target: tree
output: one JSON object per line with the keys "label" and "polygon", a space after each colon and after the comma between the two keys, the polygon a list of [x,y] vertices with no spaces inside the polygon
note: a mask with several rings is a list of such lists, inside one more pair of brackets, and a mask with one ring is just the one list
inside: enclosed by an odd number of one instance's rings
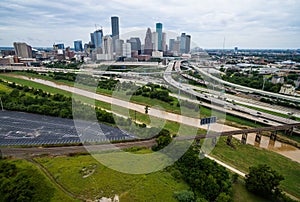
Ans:
{"label": "tree", "polygon": [[184,190],[183,191],[177,192],[174,193],[175,198],[180,202],[194,202],[195,200],[194,193],[192,191]]}
{"label": "tree", "polygon": [[279,188],[278,187],[280,183],[280,181],[284,180],[284,177],[267,165],[257,165],[259,166],[254,166],[249,168],[250,172],[246,176],[246,187],[249,191],[259,195],[266,196],[271,196],[275,193],[278,192]]}
{"label": "tree", "polygon": [[149,106],[147,105],[145,108],[145,114],[148,114],[149,110]]}

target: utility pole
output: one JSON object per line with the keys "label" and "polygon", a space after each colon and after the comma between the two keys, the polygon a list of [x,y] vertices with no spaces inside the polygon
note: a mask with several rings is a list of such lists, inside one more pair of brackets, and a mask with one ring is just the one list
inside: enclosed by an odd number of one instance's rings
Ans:
{"label": "utility pole", "polygon": [[4,111],[3,106],[2,100],[0,96],[0,99],[2,111]]}

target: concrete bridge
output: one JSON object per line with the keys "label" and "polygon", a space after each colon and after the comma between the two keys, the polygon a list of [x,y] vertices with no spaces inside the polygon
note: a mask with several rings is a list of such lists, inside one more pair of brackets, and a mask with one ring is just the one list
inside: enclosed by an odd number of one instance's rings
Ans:
{"label": "concrete bridge", "polygon": [[261,142],[262,132],[271,132],[271,134],[270,139],[274,141],[277,139],[277,132],[279,131],[283,131],[288,135],[292,135],[293,133],[294,128],[299,127],[300,123],[295,123],[291,124],[288,124],[277,126],[262,127],[260,128],[244,129],[231,131],[227,131],[219,133],[217,132],[213,132],[207,135],[189,136],[187,136],[177,137],[176,140],[191,140],[195,139],[198,143],[201,139],[209,138],[213,138],[212,144],[216,144],[217,140],[218,137],[222,137],[226,136],[227,138],[227,144],[231,144],[232,136],[237,135],[242,135],[241,143],[246,144],[248,135],[250,133],[256,133],[256,137],[255,140],[258,144],[259,143]]}

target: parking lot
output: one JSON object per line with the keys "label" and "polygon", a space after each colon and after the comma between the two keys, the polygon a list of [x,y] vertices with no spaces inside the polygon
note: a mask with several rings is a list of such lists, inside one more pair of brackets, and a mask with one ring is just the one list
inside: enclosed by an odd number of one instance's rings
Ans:
{"label": "parking lot", "polygon": [[124,132],[117,128],[102,124],[93,123],[85,121],[76,121],[76,128],[73,119],[65,119],[54,117],[39,115],[18,112],[4,111],[0,111],[0,146],[25,145],[59,144],[86,143],[116,141],[134,138],[133,136]]}

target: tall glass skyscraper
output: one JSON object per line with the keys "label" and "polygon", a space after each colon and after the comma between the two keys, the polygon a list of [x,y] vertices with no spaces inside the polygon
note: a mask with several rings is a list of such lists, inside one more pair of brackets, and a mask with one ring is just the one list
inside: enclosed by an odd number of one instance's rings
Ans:
{"label": "tall glass skyscraper", "polygon": [[163,51],[162,44],[162,33],[163,27],[162,23],[156,23],[156,31],[158,34],[158,49],[159,51]]}
{"label": "tall glass skyscraper", "polygon": [[119,39],[119,17],[115,16],[113,16],[112,18],[111,16],[111,21],[112,33],[112,37],[115,39]]}
{"label": "tall glass skyscraper", "polygon": [[100,30],[96,30],[94,33],[94,40],[95,42],[94,41],[95,48],[102,48],[102,41],[103,33],[102,29],[98,29]]}
{"label": "tall glass skyscraper", "polygon": [[83,50],[82,41],[80,40],[76,41],[74,41],[74,48],[76,52],[82,52]]}

